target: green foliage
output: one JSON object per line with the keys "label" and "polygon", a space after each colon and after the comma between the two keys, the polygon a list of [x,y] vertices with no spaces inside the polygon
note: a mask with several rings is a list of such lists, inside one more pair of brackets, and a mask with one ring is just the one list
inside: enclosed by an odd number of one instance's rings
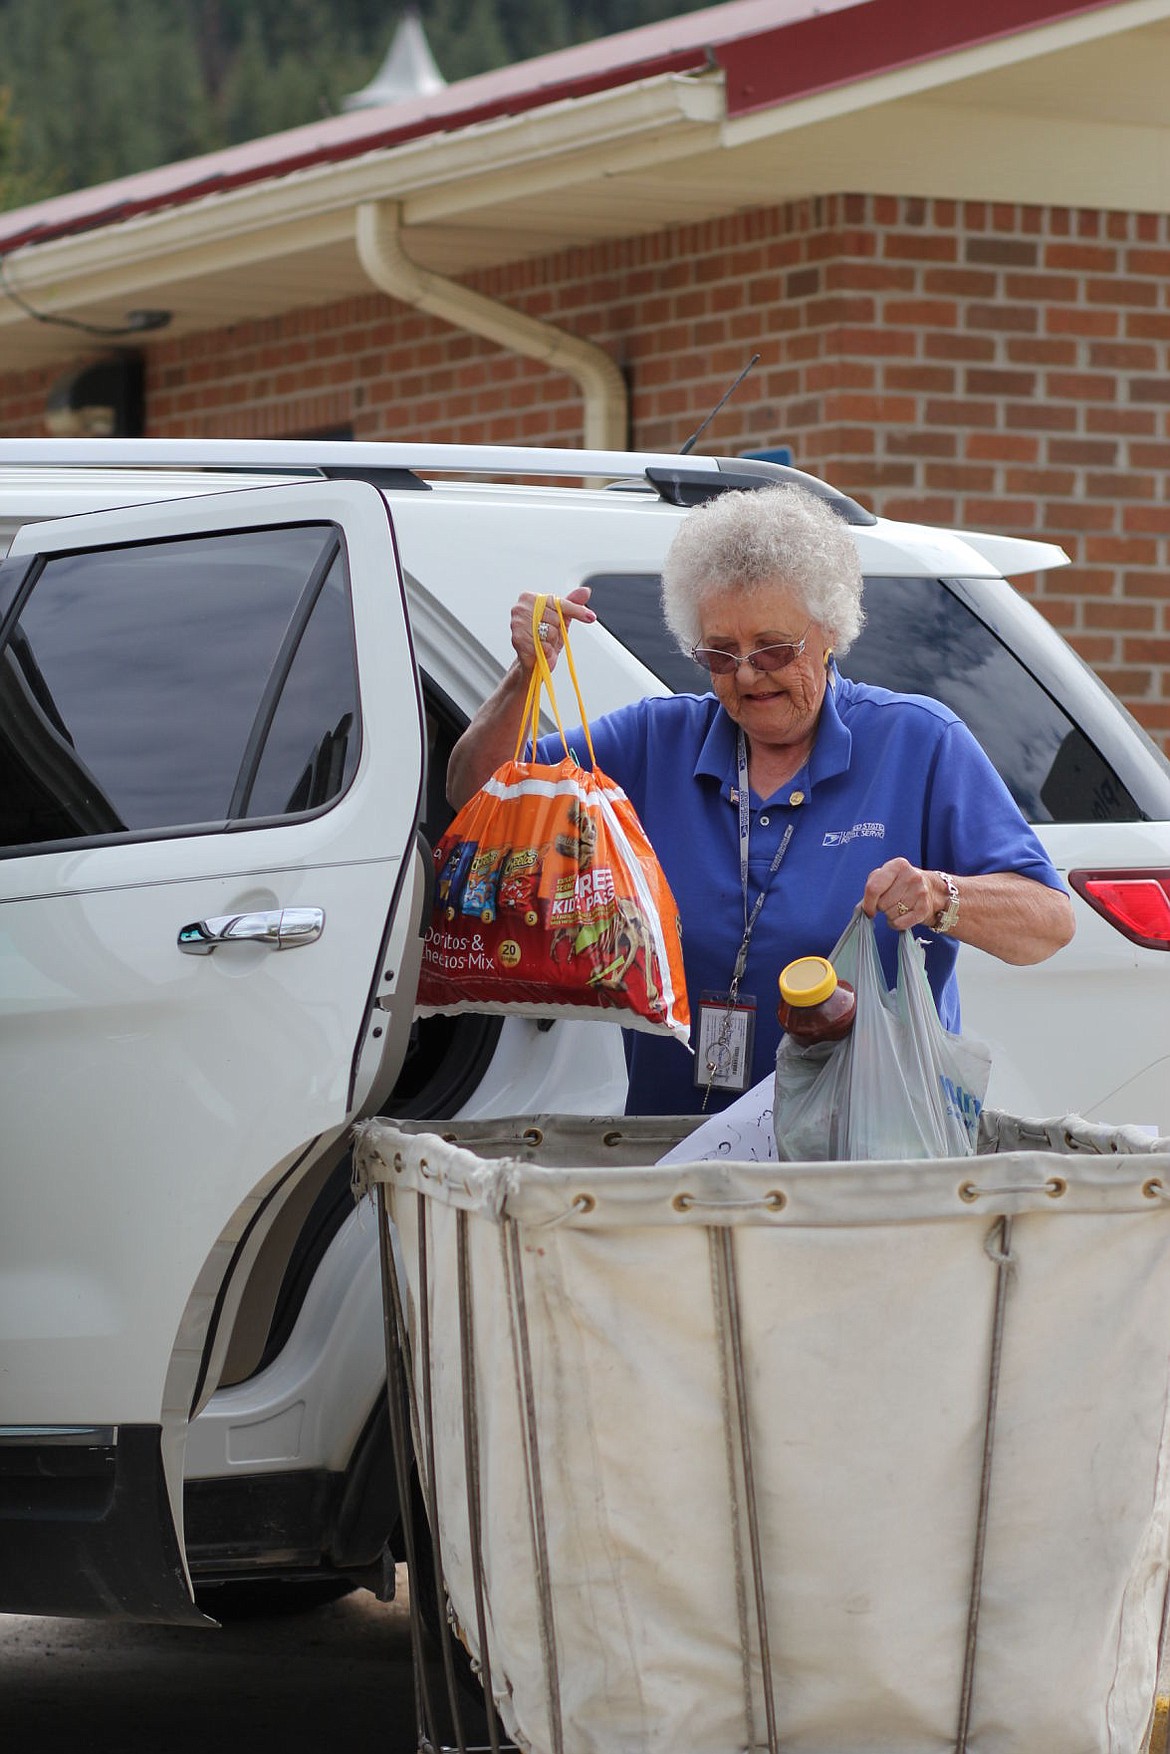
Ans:
{"label": "green foliage", "polygon": [[497,0],[433,0],[420,14],[432,53],[445,78],[451,82],[522,57],[511,54],[501,26]]}
{"label": "green foliage", "polygon": [[0,205],[15,204],[10,198],[15,179],[13,169],[19,128],[11,112],[11,93],[5,88],[0,88]]}
{"label": "green foliage", "polygon": [[7,0],[0,12],[3,65],[19,124],[14,169],[56,190],[110,180],[132,169],[199,151],[203,136],[205,106],[195,42],[185,8],[157,7],[152,0],[57,0],[49,7],[40,0]]}
{"label": "green foliage", "polygon": [[[382,64],[404,7],[393,0],[0,0],[0,207],[10,207],[340,113],[345,95],[367,84]],[[418,8],[436,63],[450,82],[592,38],[693,10],[707,0],[420,0]]]}

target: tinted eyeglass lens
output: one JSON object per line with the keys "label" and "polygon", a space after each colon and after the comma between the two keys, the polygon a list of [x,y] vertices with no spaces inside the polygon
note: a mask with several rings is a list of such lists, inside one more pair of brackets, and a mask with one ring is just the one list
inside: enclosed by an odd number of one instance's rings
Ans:
{"label": "tinted eyeglass lens", "polygon": [[749,663],[759,672],[774,672],[789,666],[801,652],[804,641],[794,643],[773,644],[741,656],[716,648],[696,647],[692,652],[693,659],[711,673],[717,675],[731,675],[742,663]]}

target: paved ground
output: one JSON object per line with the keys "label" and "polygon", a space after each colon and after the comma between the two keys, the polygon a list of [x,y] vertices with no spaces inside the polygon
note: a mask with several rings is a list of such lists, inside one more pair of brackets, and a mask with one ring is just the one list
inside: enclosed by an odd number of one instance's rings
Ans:
{"label": "paved ground", "polygon": [[[398,1601],[385,1606],[363,1591],[312,1613],[236,1624],[209,1631],[0,1616],[0,1748],[47,1754],[362,1754],[417,1754],[404,1577]],[[1167,1721],[1162,1715],[1149,1754],[1165,1754]],[[483,1725],[467,1722],[466,1733],[471,1743],[487,1744]],[[431,1665],[437,1696],[442,1697],[442,1679]]]}
{"label": "paved ground", "polygon": [[406,1599],[385,1606],[363,1591],[311,1613],[231,1625],[216,1631],[0,1616],[0,1742],[6,1750],[29,1749],[39,1754],[311,1754],[414,1753],[416,1746]]}

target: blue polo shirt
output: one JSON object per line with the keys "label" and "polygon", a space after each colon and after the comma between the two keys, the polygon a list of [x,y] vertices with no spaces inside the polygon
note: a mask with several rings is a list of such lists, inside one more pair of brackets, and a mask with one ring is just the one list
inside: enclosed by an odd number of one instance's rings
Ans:
{"label": "blue polo shirt", "polygon": [[[741,990],[757,999],[752,1084],[772,1074],[781,1031],[776,1019],[779,970],[798,956],[830,953],[859,901],[871,870],[899,855],[921,868],[968,874],[1013,871],[1064,889],[1043,847],[975,738],[950,710],[933,700],[854,683],[832,671],[811,756],[803,769],[768,800],[751,795],[749,911],[789,821],[795,830],[756,922]],[[680,909],[687,988],[695,1025],[703,991],[727,992],[743,931],[737,797],[736,727],[713,694],[643,699],[591,724],[597,765],[628,793],[662,865]],[[627,1113],[692,1113],[702,1108],[703,1092],[694,1087],[694,1056],[677,1040],[627,1030],[626,1047],[630,1078]],[[918,927],[936,1006],[946,1027],[958,1030],[957,941]],[[876,933],[888,984],[896,979],[897,936],[879,914]],[[538,761],[563,758],[559,734],[538,743]],[[712,1089],[707,1110],[727,1107],[737,1093]],[[583,733],[569,733],[570,748],[588,766]]]}

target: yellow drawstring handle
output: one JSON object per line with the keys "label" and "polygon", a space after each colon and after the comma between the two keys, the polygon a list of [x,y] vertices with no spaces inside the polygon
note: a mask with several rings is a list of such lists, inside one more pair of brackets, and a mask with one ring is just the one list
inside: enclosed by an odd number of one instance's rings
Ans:
{"label": "yellow drawstring handle", "polygon": [[[540,622],[545,619],[550,597],[543,594],[536,597],[533,610],[532,627],[536,659],[530,679],[513,759],[520,760],[526,738],[530,736],[534,750],[539,736],[539,720],[542,692],[547,691],[550,706],[567,756],[571,754],[557,702],[551,669],[539,633]],[[595,763],[592,739],[569,641],[569,633],[559,599],[552,598],[563,637],[563,648],[576,697],[591,764]]]}

